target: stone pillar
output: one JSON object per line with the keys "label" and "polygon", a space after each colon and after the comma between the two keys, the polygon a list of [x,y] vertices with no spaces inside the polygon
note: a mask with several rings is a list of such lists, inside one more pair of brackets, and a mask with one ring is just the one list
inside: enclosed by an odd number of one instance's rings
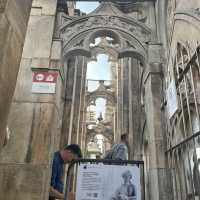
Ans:
{"label": "stone pillar", "polygon": [[149,58],[149,62],[146,69],[145,82],[145,108],[147,120],[147,129],[149,136],[148,146],[149,158],[149,169],[148,173],[149,181],[149,188],[150,200],[172,200],[171,194],[170,187],[167,176],[168,171],[166,167],[165,148],[165,131],[162,125],[162,121],[163,113],[161,112],[162,94],[163,96],[162,85],[162,65],[160,57],[161,44],[153,44],[149,44],[149,52],[148,56]]}
{"label": "stone pillar", "polygon": [[129,111],[128,109],[129,117],[129,124],[128,122],[129,128],[129,132],[128,130],[129,136],[129,149],[130,159],[141,160],[141,154],[140,150],[141,144],[141,139],[140,120],[140,111],[141,107],[140,100],[140,68],[139,61],[133,58],[129,58],[129,85],[128,89],[129,97]]}
{"label": "stone pillar", "polygon": [[83,57],[79,56],[76,57],[75,66],[74,65],[75,69],[74,75],[73,86],[72,102],[70,115],[70,119],[69,134],[70,135],[68,141],[69,145],[71,143],[77,143],[77,137],[78,119],[79,115],[78,115],[80,103],[80,99],[81,83],[82,76],[83,62]]}
{"label": "stone pillar", "polygon": [[84,73],[86,73],[85,70],[85,58],[80,56],[70,58],[66,64],[67,71],[66,80],[65,101],[63,116],[62,131],[61,146],[72,143],[79,143],[80,125],[79,126],[80,118],[80,113],[81,105],[83,105],[84,101],[85,100],[82,101],[83,97],[84,97],[82,93],[81,92],[83,89],[83,85],[85,82],[85,78]]}
{"label": "stone pillar", "polygon": [[76,142],[82,146],[82,143],[84,143],[82,139],[83,135],[82,136],[83,132],[83,131],[86,125],[85,122],[86,121],[85,118],[86,109],[87,109],[85,96],[86,94],[86,80],[87,64],[87,58],[82,58],[84,59],[83,61],[82,70],[81,87],[81,94],[80,98],[79,115],[79,123],[77,131],[78,139],[77,137],[78,141]]}
{"label": "stone pillar", "polygon": [[116,119],[117,123],[116,122],[117,126],[117,131],[114,139],[114,143],[118,143],[120,140],[120,136],[122,132],[123,128],[123,83],[122,85],[123,79],[123,69],[122,71],[123,65],[123,60],[121,60],[123,59],[119,60],[117,72],[117,81],[118,79],[117,86],[117,96],[116,94],[117,98],[117,121]]}
{"label": "stone pillar", "polygon": [[157,36],[159,40],[159,41],[163,43],[164,47],[167,47],[167,1],[165,0],[157,0],[155,4],[156,19],[157,29]]}
{"label": "stone pillar", "polygon": [[[65,61],[66,75],[65,74],[66,78],[65,88],[64,103],[63,115],[62,126],[62,130],[60,144],[61,148],[68,144],[69,135],[70,119],[71,107],[72,103],[73,89],[74,80],[75,72],[75,58],[73,57],[66,61]],[[71,138],[70,141],[71,143]]]}
{"label": "stone pillar", "polygon": [[75,4],[75,2],[71,2],[69,1],[67,2],[68,10],[68,15],[70,16],[74,16]]}
{"label": "stone pillar", "polygon": [[123,85],[122,83],[123,87],[122,89],[123,91],[123,129],[121,133],[121,134],[126,133],[128,134],[129,130],[129,58],[124,58],[123,60],[122,75],[123,73],[122,77]]}
{"label": "stone pillar", "polygon": [[[57,1],[53,0],[35,0],[33,3],[25,43],[19,72],[14,96],[8,122],[11,132],[11,137],[7,144],[0,153],[0,193],[1,199],[11,200],[15,199],[26,200],[47,200],[49,191],[52,155],[54,151],[58,149],[59,145],[60,134],[62,114],[62,104],[61,97],[63,80],[59,72],[62,45],[61,41],[53,39]],[[56,86],[56,94],[45,94],[31,93],[33,71],[42,72],[57,72],[58,76]]]}
{"label": "stone pillar", "polygon": [[77,143],[78,145],[79,141],[80,130],[79,127],[80,117],[81,101],[83,96],[82,95],[82,84],[85,83],[85,76],[83,76],[83,72],[85,64],[84,60],[85,60],[83,56],[79,57],[78,67],[77,74],[77,81],[75,91],[75,97],[74,101],[75,105],[75,110],[73,119],[74,129],[73,134],[75,137],[73,143]]}
{"label": "stone pillar", "polygon": [[11,104],[16,82],[18,72],[21,58],[24,41],[28,21],[31,7],[32,0],[1,0],[0,3],[0,63],[0,123],[0,149],[6,141],[6,127],[9,110]]}

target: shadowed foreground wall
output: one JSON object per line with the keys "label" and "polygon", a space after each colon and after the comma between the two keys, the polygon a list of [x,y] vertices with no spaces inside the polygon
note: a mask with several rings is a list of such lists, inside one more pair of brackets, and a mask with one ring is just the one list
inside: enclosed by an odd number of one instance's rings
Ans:
{"label": "shadowed foreground wall", "polygon": [[7,118],[11,102],[15,87],[18,72],[21,58],[24,41],[25,36],[27,27],[27,23],[29,18],[32,0],[0,0],[0,60],[0,147],[2,146],[5,140]]}

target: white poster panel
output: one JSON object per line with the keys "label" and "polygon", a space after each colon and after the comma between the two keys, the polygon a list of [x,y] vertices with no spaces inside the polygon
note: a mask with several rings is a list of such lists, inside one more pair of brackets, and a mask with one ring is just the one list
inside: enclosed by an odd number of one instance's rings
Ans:
{"label": "white poster panel", "polygon": [[102,163],[94,164],[80,164],[78,168],[77,186],[76,191],[76,200],[141,200],[141,185],[140,168],[135,165],[107,165]]}
{"label": "white poster panel", "polygon": [[166,91],[167,105],[167,107],[169,119],[173,116],[178,109],[178,102],[176,90],[175,82],[173,79],[169,85]]}

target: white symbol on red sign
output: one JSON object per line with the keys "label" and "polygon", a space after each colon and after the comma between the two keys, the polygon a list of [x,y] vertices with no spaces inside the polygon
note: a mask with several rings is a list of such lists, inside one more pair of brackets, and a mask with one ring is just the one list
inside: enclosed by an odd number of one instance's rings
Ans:
{"label": "white symbol on red sign", "polygon": [[44,75],[42,74],[37,74],[35,78],[37,81],[41,81],[44,80]]}
{"label": "white symbol on red sign", "polygon": [[48,77],[47,75],[46,81],[51,82],[55,81],[54,80],[54,76],[53,75],[49,75]]}
{"label": "white symbol on red sign", "polygon": [[34,72],[33,77],[32,88],[32,92],[35,93],[47,93],[51,94],[55,93],[56,87],[56,82],[58,74],[57,72],[49,72],[43,71],[45,72]]}

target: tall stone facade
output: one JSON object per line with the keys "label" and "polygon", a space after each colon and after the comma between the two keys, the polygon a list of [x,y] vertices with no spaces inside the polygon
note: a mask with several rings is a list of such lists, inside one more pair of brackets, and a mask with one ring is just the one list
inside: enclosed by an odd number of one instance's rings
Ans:
{"label": "tall stone facade", "polygon": [[[61,41],[54,37],[54,32],[57,10],[57,1],[53,0],[39,1],[41,0],[33,0],[32,7],[30,14],[24,47],[14,95],[8,119],[8,126],[11,132],[10,139],[0,152],[0,180],[2,186],[0,191],[2,199],[48,199],[49,185],[51,166],[51,159],[53,151],[58,149],[60,137],[59,132],[61,128],[62,106],[62,100],[61,100],[63,81],[60,70],[61,65]],[[34,73],[41,73],[41,72],[57,74],[57,86],[55,94],[38,94],[32,93],[32,81]]]}
{"label": "tall stone facade", "polygon": [[1,46],[0,55],[0,104],[0,149],[6,142],[6,135],[9,130],[8,126],[6,132],[6,127],[9,110],[11,104],[12,98],[14,91],[21,58],[22,51],[24,43],[25,36],[30,12],[32,0],[2,0],[0,3],[0,48]]}
{"label": "tall stone facade", "polygon": [[[199,117],[200,49],[199,45],[200,39],[200,4],[198,0],[158,0],[102,2],[96,10],[88,15],[74,16],[73,4],[67,5],[65,1],[45,0],[34,0],[32,6],[15,92],[10,111],[7,125],[11,133],[10,138],[0,153],[0,182],[2,186],[0,190],[1,197],[6,200],[21,199],[32,199],[37,200],[48,199],[48,192],[51,170],[52,153],[66,144],[79,143],[85,153],[88,141],[96,136],[99,132],[104,131],[104,135],[110,143],[118,142],[121,134],[127,131],[129,138],[129,149],[130,159],[144,160],[145,166],[145,200],[175,200],[198,199],[200,195],[199,189],[200,178],[198,169],[200,157],[199,136],[200,126]],[[96,59],[98,54],[107,54],[112,64],[112,84],[108,86],[100,79],[98,89],[91,92],[87,89],[86,71],[88,62]],[[90,130],[86,122],[88,106],[93,105],[98,97],[106,99],[109,103],[109,123],[102,122]],[[45,73],[57,73],[56,91],[52,94],[38,93],[32,92],[33,77],[35,73]],[[101,38],[101,42],[97,44],[95,42],[96,38]],[[170,99],[170,92],[174,92]],[[8,53],[4,50],[2,55]],[[9,85],[5,82],[5,86]]]}

